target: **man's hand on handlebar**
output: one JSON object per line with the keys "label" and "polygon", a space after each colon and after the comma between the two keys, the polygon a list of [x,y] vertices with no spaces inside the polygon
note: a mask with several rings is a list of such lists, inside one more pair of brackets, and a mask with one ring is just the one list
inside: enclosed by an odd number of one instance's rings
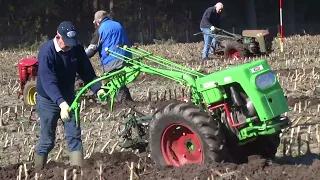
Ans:
{"label": "man's hand on handlebar", "polygon": [[105,89],[100,89],[97,93],[98,99],[103,102],[106,101],[107,95],[107,93],[103,90]]}

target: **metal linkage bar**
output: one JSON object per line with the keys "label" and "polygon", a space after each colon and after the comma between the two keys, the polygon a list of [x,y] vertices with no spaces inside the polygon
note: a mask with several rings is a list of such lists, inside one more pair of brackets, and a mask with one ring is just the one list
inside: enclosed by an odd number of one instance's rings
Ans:
{"label": "metal linkage bar", "polygon": [[161,57],[159,56],[155,56],[151,53],[140,48],[136,47],[131,48],[125,45],[123,46],[118,46],[118,48],[131,53],[138,57],[132,58],[130,58],[110,50],[111,49],[106,49],[107,53],[110,55],[125,61],[133,65],[137,65],[141,67],[150,68],[156,68],[142,62],[142,58],[155,63],[159,65],[161,69],[167,68],[167,70],[172,70],[177,71],[191,75],[191,76],[202,77],[205,75],[201,73],[185,67],[169,60]]}

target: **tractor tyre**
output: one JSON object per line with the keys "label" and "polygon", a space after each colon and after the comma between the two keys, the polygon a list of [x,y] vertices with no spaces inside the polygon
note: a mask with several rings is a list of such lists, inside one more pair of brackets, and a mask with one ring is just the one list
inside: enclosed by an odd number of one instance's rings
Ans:
{"label": "tractor tyre", "polygon": [[[226,116],[226,114],[227,113],[223,112],[221,114],[221,119],[223,131],[225,132],[226,140],[227,144],[226,145],[228,149],[231,162],[240,164],[243,163],[247,163],[248,161],[248,157],[246,148],[243,147],[245,146],[240,145],[238,140],[237,133],[238,135],[238,130],[230,125]],[[234,118],[233,114],[231,112],[231,118]]]}
{"label": "tractor tyre", "polygon": [[263,158],[268,159],[274,159],[276,155],[278,147],[280,144],[280,137],[279,133],[275,133],[277,134],[271,135],[258,136],[257,139],[247,145],[249,146],[245,148],[249,151],[251,151],[251,155],[259,155]]}
{"label": "tractor tyre", "polygon": [[236,58],[237,59],[242,59],[246,57],[247,57],[248,52],[244,45],[236,41],[225,41],[224,44],[225,45],[224,52],[224,58],[226,59],[230,59],[232,60]]}
{"label": "tractor tyre", "polygon": [[201,164],[213,162],[222,162],[227,159],[227,150],[225,146],[225,137],[221,127],[220,121],[214,119],[205,112],[201,111],[198,107],[192,104],[183,102],[174,102],[156,110],[149,125],[149,140],[148,140],[150,152],[154,160],[157,167],[166,166],[181,166],[187,164]]}
{"label": "tractor tyre", "polygon": [[29,79],[24,86],[23,91],[23,100],[25,105],[32,105],[32,106],[36,104],[36,94],[37,96],[36,87],[37,79],[35,78],[31,78],[33,79]]}
{"label": "tractor tyre", "polygon": [[265,159],[272,160],[276,157],[277,149],[280,143],[280,139],[279,134],[274,134],[276,135],[269,135],[259,136],[254,140],[253,141],[243,145],[239,145],[233,141],[229,141],[230,139],[227,140],[228,144],[227,148],[229,149],[230,156],[234,164],[235,163],[248,163],[248,156],[255,155],[261,156],[261,157]]}

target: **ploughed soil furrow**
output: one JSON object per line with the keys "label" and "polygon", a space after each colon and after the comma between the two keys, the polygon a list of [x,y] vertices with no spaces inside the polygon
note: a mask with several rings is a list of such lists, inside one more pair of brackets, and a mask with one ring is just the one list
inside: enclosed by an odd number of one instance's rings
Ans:
{"label": "ploughed soil furrow", "polygon": [[[138,168],[139,157],[133,153],[127,152],[116,152],[112,154],[105,154],[97,153],[92,155],[89,159],[85,160],[85,164],[82,170],[82,176],[79,169],[74,173],[72,168],[62,163],[50,162],[44,169],[35,171],[31,164],[28,165],[28,177],[34,177],[36,172],[41,175],[41,179],[48,179],[57,180],[63,179],[65,170],[67,170],[67,179],[71,179],[76,175],[80,179],[129,179],[130,175],[130,168],[131,162],[134,162],[133,176],[143,180],[158,179],[181,179],[185,180],[204,179],[211,177],[222,179],[283,179],[302,180],[306,179],[311,180],[315,180],[319,178],[320,174],[320,163],[319,156],[315,155],[310,155],[307,157],[302,157],[304,164],[298,166],[293,164],[299,159],[289,158],[284,158],[276,160],[273,162],[268,161],[257,156],[253,156],[249,157],[249,162],[245,164],[219,163],[196,165],[187,165],[177,168],[169,167],[155,168],[151,159],[141,158],[141,160]],[[8,179],[6,180],[16,179],[19,174],[19,168],[20,164],[15,164],[0,168],[0,179]],[[20,178],[25,178],[24,171]]]}
{"label": "ploughed soil furrow", "polygon": [[301,96],[299,97],[294,97],[296,98],[290,97],[288,98],[288,102],[289,106],[293,107],[296,103],[308,101],[310,102],[309,106],[314,106],[320,104],[320,98],[313,98],[306,96]]}
{"label": "ploughed soil furrow", "polygon": [[320,68],[319,67],[316,67],[312,68],[304,68],[306,69],[299,68],[293,69],[295,68],[290,69],[288,68],[274,69],[273,71],[276,73],[280,73],[281,76],[288,76],[289,74],[289,72],[291,76],[296,74],[297,73],[301,75],[305,73],[305,74],[309,74],[313,73],[316,74],[320,72]]}

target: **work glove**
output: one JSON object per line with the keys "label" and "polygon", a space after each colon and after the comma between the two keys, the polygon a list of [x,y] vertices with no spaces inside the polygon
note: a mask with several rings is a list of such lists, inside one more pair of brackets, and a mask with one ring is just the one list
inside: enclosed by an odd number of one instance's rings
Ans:
{"label": "work glove", "polygon": [[65,101],[63,102],[62,102],[59,106],[61,110],[60,113],[60,118],[64,121],[66,121],[70,119],[69,112],[69,106]]}
{"label": "work glove", "polygon": [[211,31],[214,31],[215,29],[214,25],[213,27],[212,25],[210,28]]}
{"label": "work glove", "polygon": [[106,91],[105,93],[104,89],[100,89],[97,93],[98,99],[101,101],[105,101],[107,96]]}

